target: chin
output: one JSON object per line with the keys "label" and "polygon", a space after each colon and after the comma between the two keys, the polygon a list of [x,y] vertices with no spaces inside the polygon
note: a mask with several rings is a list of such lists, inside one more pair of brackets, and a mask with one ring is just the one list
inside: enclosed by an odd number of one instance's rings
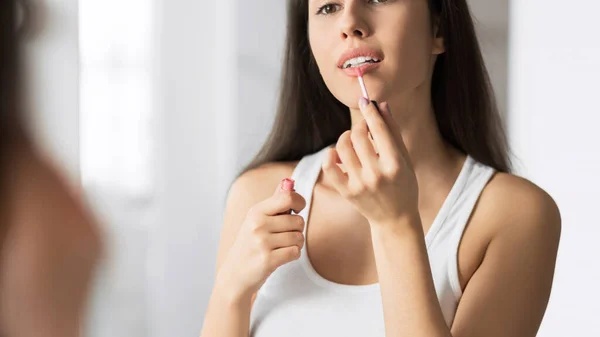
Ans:
{"label": "chin", "polygon": [[[345,77],[343,81],[325,81],[326,85],[328,89],[336,99],[349,108],[355,109],[359,109],[358,101],[362,96],[362,92],[357,80],[348,81]],[[386,92],[392,89],[385,86],[383,79],[370,75],[366,75],[364,78],[365,83],[370,100],[374,100],[379,103],[384,102],[391,97],[390,92]]]}

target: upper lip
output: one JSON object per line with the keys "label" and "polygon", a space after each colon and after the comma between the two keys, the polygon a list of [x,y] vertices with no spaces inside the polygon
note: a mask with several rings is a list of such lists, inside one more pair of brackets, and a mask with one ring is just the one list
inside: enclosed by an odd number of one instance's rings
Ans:
{"label": "upper lip", "polygon": [[368,56],[372,58],[376,58],[383,61],[383,57],[380,52],[374,49],[365,46],[365,47],[352,48],[345,51],[340,57],[337,64],[338,68],[343,68],[344,63],[349,60],[358,57],[366,57]]}

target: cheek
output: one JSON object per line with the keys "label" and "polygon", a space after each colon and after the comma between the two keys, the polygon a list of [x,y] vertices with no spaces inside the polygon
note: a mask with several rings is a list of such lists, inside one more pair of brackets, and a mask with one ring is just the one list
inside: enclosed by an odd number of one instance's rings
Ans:
{"label": "cheek", "polygon": [[405,24],[384,30],[386,33],[381,36],[381,40],[385,50],[389,68],[387,73],[393,76],[394,79],[402,82],[401,86],[409,89],[418,86],[428,79],[432,54],[432,47],[433,39],[430,35],[428,27],[421,22],[415,22],[405,21]]}
{"label": "cheek", "polygon": [[334,33],[322,33],[325,32],[331,32],[332,29],[313,27],[309,29],[309,39],[312,52],[322,77],[329,90],[336,96],[336,92],[343,85],[344,75],[337,69],[336,47],[339,43],[335,40],[340,38],[332,34]]}
{"label": "cheek", "polygon": [[320,28],[312,26],[309,29],[309,41],[311,50],[319,68],[321,69],[324,64],[331,53],[332,52],[328,50],[331,43],[328,43],[329,39],[327,35],[328,34],[318,33]]}

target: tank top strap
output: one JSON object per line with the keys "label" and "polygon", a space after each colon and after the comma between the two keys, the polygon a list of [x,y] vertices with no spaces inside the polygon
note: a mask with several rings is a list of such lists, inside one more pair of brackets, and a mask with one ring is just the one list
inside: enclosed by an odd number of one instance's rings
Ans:
{"label": "tank top strap", "polygon": [[471,217],[477,203],[486,186],[497,171],[493,168],[485,165],[475,161],[473,170],[469,178],[469,181],[465,189],[461,194],[454,205],[451,212],[457,217],[447,239],[449,246],[449,260],[450,266],[449,270],[451,286],[458,300],[462,295],[462,290],[458,281],[458,249],[467,225]]}

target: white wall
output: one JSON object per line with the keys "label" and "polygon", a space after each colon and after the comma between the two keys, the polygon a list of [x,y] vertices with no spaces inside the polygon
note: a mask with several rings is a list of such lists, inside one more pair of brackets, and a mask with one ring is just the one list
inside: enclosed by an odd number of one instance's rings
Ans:
{"label": "white wall", "polygon": [[563,229],[552,297],[539,337],[580,336],[600,336],[600,327],[597,323],[597,315],[600,311],[600,296],[597,291],[600,278],[600,257],[598,208],[600,185],[600,131],[600,109],[597,101],[600,75],[600,50],[596,24],[600,3],[592,0],[575,0],[567,2],[554,0],[518,1],[511,2],[510,89],[510,113],[509,124],[512,144],[520,161],[521,172],[544,188],[554,197],[562,213]]}
{"label": "white wall", "polygon": [[154,21],[156,14],[153,0],[79,0],[80,70],[80,147],[81,179],[88,196],[105,230],[106,254],[96,280],[86,332],[88,337],[104,337],[147,336],[149,317],[146,261],[149,249],[148,244],[149,230],[156,222],[155,187],[156,175],[154,162],[156,158],[154,126],[158,99],[156,84],[157,26]]}
{"label": "white wall", "polygon": [[237,0],[226,0],[214,2],[198,2],[183,0],[156,0],[158,17],[157,27],[160,54],[158,62],[157,95],[159,102],[156,136],[157,151],[156,160],[156,219],[151,226],[148,248],[148,336],[195,336],[199,334],[213,284],[217,245],[221,228],[222,214],[227,190],[237,170],[251,158],[266,135],[274,110],[285,21],[285,1],[271,0],[259,6],[252,2]]}
{"label": "white wall", "polygon": [[506,116],[507,111],[508,46],[509,28],[509,0],[467,0],[470,5],[482,51],[495,93],[499,109],[503,116]]}
{"label": "white wall", "polygon": [[235,107],[235,84],[234,29],[237,8],[229,1],[210,2],[181,0],[158,1],[159,24],[159,73],[157,93],[160,97],[157,128],[156,195],[156,220],[150,232],[148,265],[149,313],[148,336],[197,336],[200,332],[206,307],[213,284],[217,243],[225,192],[233,173],[236,123],[232,114]]}
{"label": "white wall", "polygon": [[56,158],[56,163],[62,166],[74,178],[79,177],[79,81],[78,0],[48,0],[43,2],[35,1],[37,11],[41,16],[39,32],[30,40],[26,44],[27,67],[29,91],[29,103],[32,114],[32,125],[38,142]]}
{"label": "white wall", "polygon": [[[149,52],[155,53],[155,78],[151,79],[154,92],[153,105],[157,117],[153,134],[155,145],[151,171],[152,176],[151,189],[136,188],[132,198],[122,186],[114,185],[119,179],[97,179],[86,186],[86,194],[100,218],[106,233],[106,258],[100,267],[95,285],[85,332],[89,337],[114,336],[198,336],[212,284],[217,235],[225,190],[234,169],[234,127],[231,123],[235,66],[219,71],[215,65],[235,65],[233,30],[236,24],[228,0],[215,3],[179,0],[154,0],[146,6],[156,5],[156,49]],[[77,0],[44,0],[35,2],[41,12],[44,24],[42,32],[27,45],[30,62],[31,102],[36,135],[76,182],[79,177],[81,158],[95,159],[95,146],[80,146],[82,137],[92,145],[114,140],[115,129],[138,126],[121,122],[132,120],[130,93],[121,91],[120,102],[111,102],[109,113],[120,116],[112,121],[114,128],[101,132],[91,123],[80,124],[79,94],[80,90],[79,8]],[[109,156],[120,150],[107,146],[101,154],[105,161],[84,167],[97,169],[104,164],[118,166],[118,156]],[[96,62],[98,54],[114,52],[105,39],[87,59]],[[135,140],[127,144],[132,155],[137,150],[145,151],[145,147],[136,148]],[[98,120],[93,113],[103,113],[92,109],[86,120]],[[89,90],[87,99],[102,93]],[[100,171],[91,175],[94,179],[103,176]],[[119,170],[108,170],[108,178],[112,175]],[[139,198],[139,191],[150,193]],[[132,30],[123,30],[123,34],[132,34]],[[132,168],[120,165],[128,173]],[[136,105],[133,112],[145,107]],[[138,6],[145,6],[144,0],[140,0]],[[110,16],[102,19],[110,24]],[[127,84],[118,88],[127,91]],[[80,134],[81,126],[86,134]]]}
{"label": "white wall", "polygon": [[240,168],[251,160],[265,140],[272,125],[277,103],[281,65],[283,52],[286,24],[286,1],[276,0],[262,0],[259,7],[255,2],[242,0],[235,0],[238,11],[245,14],[239,16],[236,32],[238,37],[236,44],[236,55],[239,74],[237,81],[236,119],[238,120],[237,129],[238,138],[235,152],[237,156],[236,167]]}

